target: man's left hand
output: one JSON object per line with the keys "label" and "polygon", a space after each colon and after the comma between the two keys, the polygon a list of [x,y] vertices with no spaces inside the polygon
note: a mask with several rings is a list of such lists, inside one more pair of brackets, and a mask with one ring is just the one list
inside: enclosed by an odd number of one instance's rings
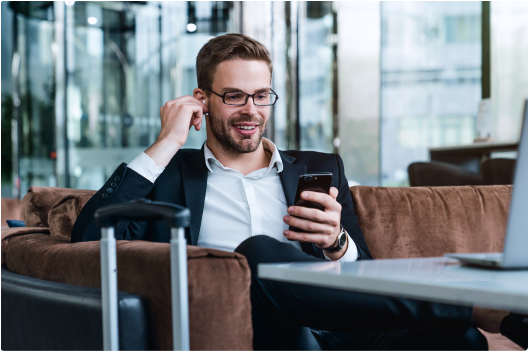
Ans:
{"label": "man's left hand", "polygon": [[[311,242],[321,249],[332,247],[337,242],[337,237],[341,230],[340,222],[342,205],[336,200],[338,195],[338,188],[332,187],[329,195],[317,192],[305,191],[301,193],[301,198],[321,204],[325,207],[325,211],[299,206],[292,206],[287,209],[290,215],[284,216],[284,222],[289,225],[310,232],[308,233],[301,233],[289,230],[284,230],[284,235],[289,239],[304,242]],[[330,259],[338,259],[346,252],[347,246],[338,252],[325,253]]]}

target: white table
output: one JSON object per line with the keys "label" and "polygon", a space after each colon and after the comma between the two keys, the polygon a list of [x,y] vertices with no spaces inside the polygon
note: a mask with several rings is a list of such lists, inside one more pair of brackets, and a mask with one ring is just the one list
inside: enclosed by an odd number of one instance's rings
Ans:
{"label": "white table", "polygon": [[524,314],[528,313],[528,270],[515,270],[503,271],[465,266],[460,265],[455,259],[437,257],[431,258],[376,260],[343,263],[333,262],[292,263],[278,264],[259,264],[258,273],[260,278],[375,294],[468,306],[476,305],[507,310]]}

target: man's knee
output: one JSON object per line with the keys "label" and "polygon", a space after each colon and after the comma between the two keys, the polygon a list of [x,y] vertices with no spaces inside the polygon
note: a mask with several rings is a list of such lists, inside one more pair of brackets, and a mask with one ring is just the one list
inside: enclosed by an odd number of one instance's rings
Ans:
{"label": "man's knee", "polygon": [[251,268],[252,272],[255,272],[259,263],[263,263],[270,262],[272,257],[273,247],[282,244],[278,241],[268,236],[264,235],[256,235],[258,236],[253,236],[243,241],[235,250],[236,253],[239,253],[245,256]]}

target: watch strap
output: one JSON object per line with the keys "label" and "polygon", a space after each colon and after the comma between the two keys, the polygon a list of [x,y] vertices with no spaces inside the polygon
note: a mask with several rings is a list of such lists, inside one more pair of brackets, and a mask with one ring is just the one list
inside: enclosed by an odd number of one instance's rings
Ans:
{"label": "watch strap", "polygon": [[345,230],[341,224],[341,230],[336,239],[336,242],[330,247],[321,249],[327,252],[337,252],[341,250],[345,245],[341,246],[339,245],[340,241],[340,239],[343,235],[347,235],[347,234]]}

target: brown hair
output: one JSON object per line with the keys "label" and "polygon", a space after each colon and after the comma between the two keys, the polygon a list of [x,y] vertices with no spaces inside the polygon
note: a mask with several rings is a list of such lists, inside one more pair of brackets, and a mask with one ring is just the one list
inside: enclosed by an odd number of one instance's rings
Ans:
{"label": "brown hair", "polygon": [[269,52],[265,46],[259,42],[243,34],[230,33],[212,39],[203,46],[199,52],[196,61],[197,81],[199,89],[206,87],[211,88],[216,68],[221,62],[234,59],[253,60],[264,61],[268,66],[272,74],[272,63]]}

